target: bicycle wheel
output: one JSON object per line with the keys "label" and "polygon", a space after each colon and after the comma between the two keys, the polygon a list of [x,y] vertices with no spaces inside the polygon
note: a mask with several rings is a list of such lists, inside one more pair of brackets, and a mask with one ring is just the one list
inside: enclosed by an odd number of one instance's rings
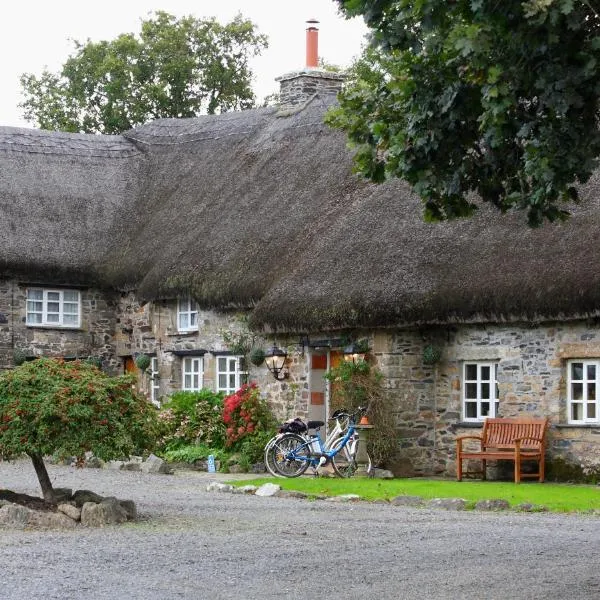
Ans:
{"label": "bicycle wheel", "polygon": [[[335,472],[338,476],[345,478],[352,477],[362,465],[358,463],[356,459],[358,455],[358,445],[364,443],[360,440],[354,440],[350,439],[346,445],[336,454],[332,458],[332,465]],[[370,456],[367,452],[367,463],[364,465],[366,469],[366,473],[370,474],[372,470],[372,461]],[[341,443],[343,438],[342,437],[334,441],[331,447],[332,450],[337,448]]]}
{"label": "bicycle wheel", "polygon": [[268,472],[272,475],[276,477],[282,477],[281,473],[277,469],[275,463],[275,456],[276,450],[275,445],[278,440],[282,436],[280,434],[270,439],[266,445],[264,452],[264,462]]}
{"label": "bicycle wheel", "polygon": [[309,466],[310,452],[309,443],[301,436],[294,434],[285,434],[273,444],[273,465],[279,474],[286,477],[297,477],[304,473]]}

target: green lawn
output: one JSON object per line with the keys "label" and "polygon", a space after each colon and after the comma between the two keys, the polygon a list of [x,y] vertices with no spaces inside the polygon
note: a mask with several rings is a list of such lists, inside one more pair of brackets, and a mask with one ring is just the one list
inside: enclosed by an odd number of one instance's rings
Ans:
{"label": "green lawn", "polygon": [[269,477],[250,480],[230,482],[234,485],[260,485],[267,482],[276,483],[284,489],[301,491],[314,496],[321,495],[330,496],[348,494],[356,494],[366,500],[389,500],[399,495],[419,496],[425,499],[448,497],[456,497],[466,499],[471,507],[479,500],[488,499],[504,499],[512,506],[526,503],[545,507],[552,512],[577,512],[600,511],[600,486],[528,482],[517,484],[510,482],[478,481],[458,481],[426,479],[402,479],[384,480],[361,478],[346,479],[305,477],[290,479]]}

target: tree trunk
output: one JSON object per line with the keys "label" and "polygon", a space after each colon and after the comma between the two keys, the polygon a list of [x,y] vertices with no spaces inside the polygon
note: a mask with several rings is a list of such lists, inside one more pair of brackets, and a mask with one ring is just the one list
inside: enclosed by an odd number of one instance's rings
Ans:
{"label": "tree trunk", "polygon": [[31,459],[42,490],[43,498],[47,502],[55,505],[55,501],[53,487],[43,460],[42,456],[38,454],[29,454]]}

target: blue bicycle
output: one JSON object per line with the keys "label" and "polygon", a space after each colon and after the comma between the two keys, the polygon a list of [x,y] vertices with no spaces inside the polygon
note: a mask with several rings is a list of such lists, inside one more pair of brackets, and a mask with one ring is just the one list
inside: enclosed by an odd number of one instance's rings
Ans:
{"label": "blue bicycle", "polygon": [[[336,474],[341,477],[351,477],[357,470],[359,466],[357,459],[360,440],[355,424],[366,411],[362,406],[354,414],[348,415],[349,419],[348,427],[344,433],[330,443],[328,447],[324,444],[320,434],[320,428],[316,427],[316,433],[309,438],[295,433],[286,433],[280,436],[272,447],[272,464],[280,475],[291,478],[301,476],[311,465],[318,475],[318,469],[324,465],[331,464]],[[367,458],[366,471],[371,474],[372,464],[371,459],[366,452]]]}

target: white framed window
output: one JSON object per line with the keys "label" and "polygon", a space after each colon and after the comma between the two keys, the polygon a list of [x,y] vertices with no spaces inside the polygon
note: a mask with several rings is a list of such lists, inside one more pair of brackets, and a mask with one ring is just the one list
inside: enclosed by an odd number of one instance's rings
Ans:
{"label": "white framed window", "polygon": [[572,424],[591,423],[598,423],[600,419],[600,412],[598,402],[600,394],[600,360],[570,360],[568,364],[568,385],[567,389],[568,409],[568,422]]}
{"label": "white framed window", "polygon": [[160,406],[159,393],[159,376],[158,357],[152,357],[151,360],[149,372],[150,378],[150,396],[151,402],[157,406]]}
{"label": "white framed window", "polygon": [[178,306],[177,323],[178,331],[194,331],[198,330],[198,310],[197,303],[192,298],[178,299]]}
{"label": "white framed window", "polygon": [[462,400],[463,406],[463,421],[482,421],[487,417],[495,417],[498,413],[499,406],[497,376],[498,364],[491,362],[466,362],[463,366],[463,396]]}
{"label": "white framed window", "polygon": [[203,386],[203,357],[184,357],[182,360],[182,390],[187,391],[199,391]]}
{"label": "white framed window", "polygon": [[31,288],[27,290],[26,309],[26,324],[30,326],[48,326],[66,328],[79,328],[81,324],[81,296],[78,290],[57,290],[38,288]]}
{"label": "white framed window", "polygon": [[240,356],[218,356],[216,362],[216,372],[217,392],[224,392],[227,394],[231,394],[238,390],[247,380],[247,371],[244,358]]}

